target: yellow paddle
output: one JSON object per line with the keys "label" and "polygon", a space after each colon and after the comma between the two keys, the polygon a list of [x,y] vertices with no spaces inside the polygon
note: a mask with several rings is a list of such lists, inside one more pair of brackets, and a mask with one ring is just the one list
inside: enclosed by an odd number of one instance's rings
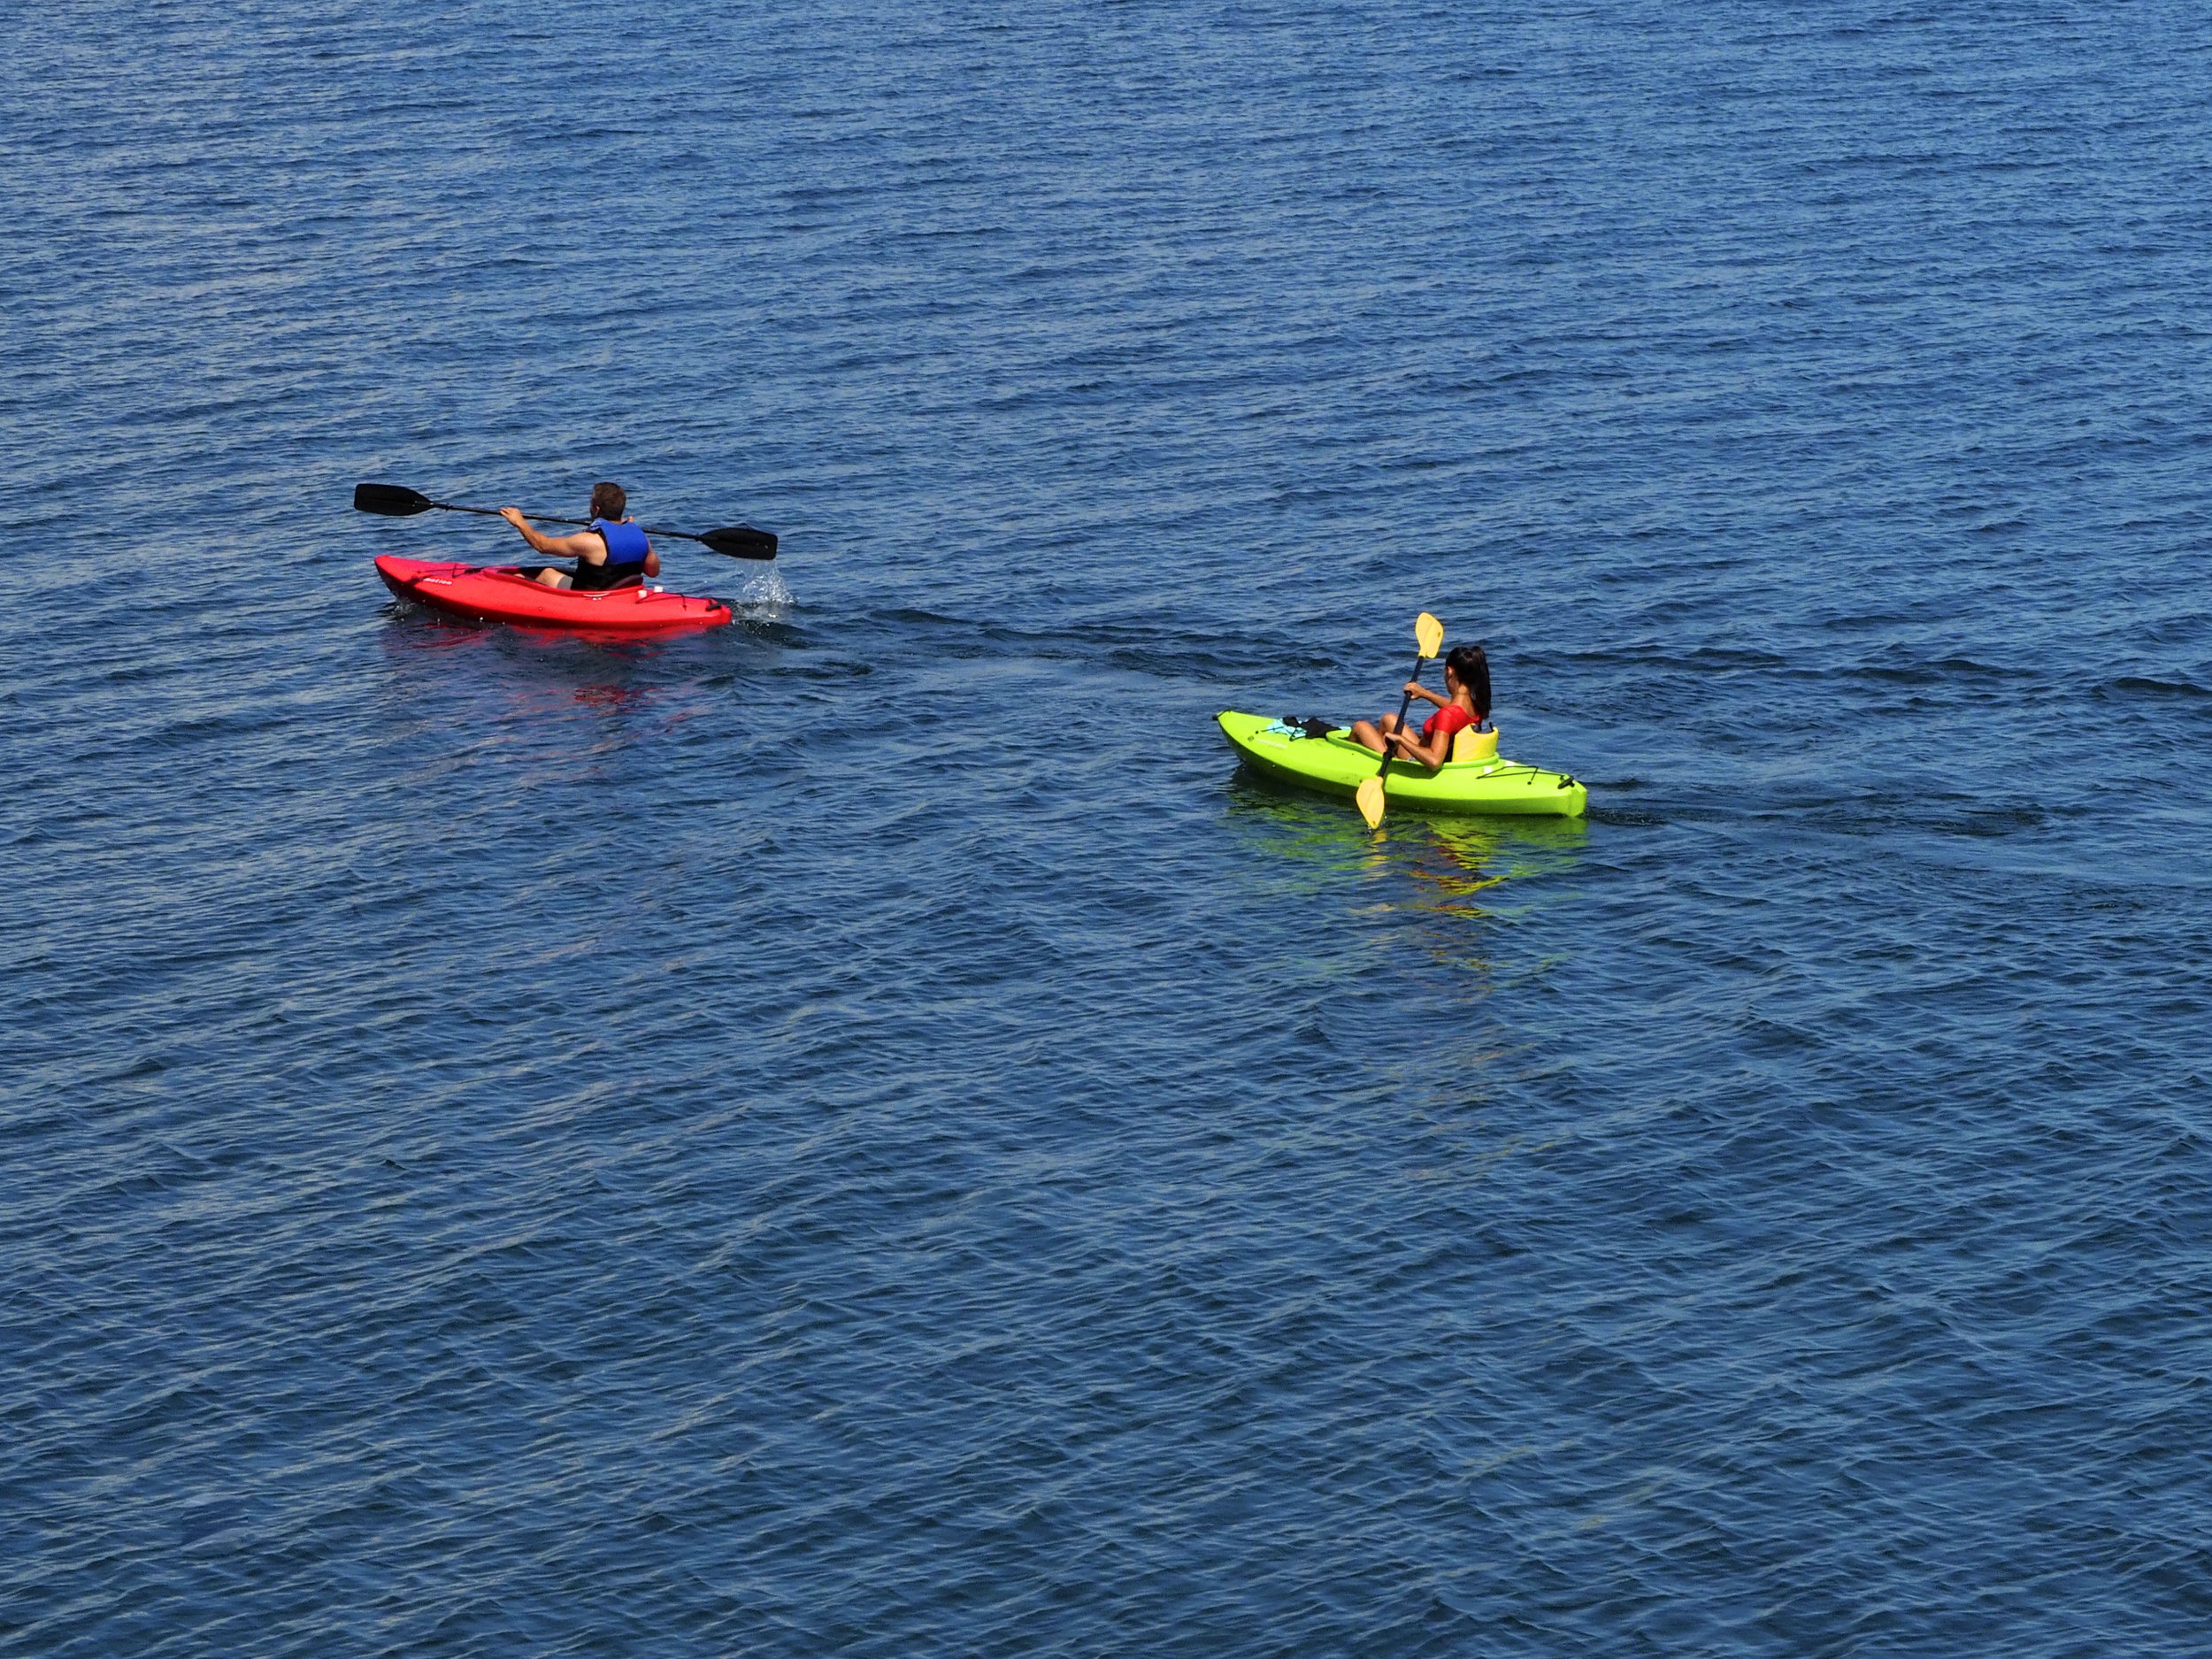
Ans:
{"label": "yellow paddle", "polygon": [[[1356,792],[1356,804],[1370,830],[1379,827],[1385,811],[1385,774],[1391,757],[1391,748],[1386,745],[1378,774],[1361,782]],[[1419,654],[1412,677],[1417,680],[1422,663],[1436,656],[1441,649],[1444,631],[1442,624],[1432,615],[1424,611],[1416,618],[1416,636]],[[1402,730],[1412,694],[1409,689],[1402,699],[1398,718],[1398,729]]]}

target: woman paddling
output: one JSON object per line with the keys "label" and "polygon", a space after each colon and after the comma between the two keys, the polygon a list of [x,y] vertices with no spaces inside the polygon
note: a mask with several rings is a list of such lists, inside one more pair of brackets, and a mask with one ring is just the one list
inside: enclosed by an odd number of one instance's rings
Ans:
{"label": "woman paddling", "polygon": [[1386,714],[1375,722],[1357,721],[1349,731],[1353,739],[1376,753],[1417,761],[1432,773],[1450,758],[1455,737],[1463,729],[1478,729],[1488,716],[1491,701],[1490,678],[1486,656],[1480,645],[1463,645],[1453,649],[1446,659],[1444,672],[1445,693],[1440,695],[1413,680],[1403,690],[1437,706],[1437,711],[1422,726],[1417,738],[1402,728],[1397,716]]}

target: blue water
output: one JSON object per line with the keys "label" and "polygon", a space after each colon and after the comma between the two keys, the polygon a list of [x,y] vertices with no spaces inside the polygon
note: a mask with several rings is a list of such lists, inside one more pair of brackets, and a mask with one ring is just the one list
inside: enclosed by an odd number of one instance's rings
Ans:
{"label": "blue water", "polygon": [[[2212,515],[2212,21],[2193,6],[1335,5],[403,7],[263,2],[20,12],[0,124],[0,335],[9,1022],[0,1066],[0,1650],[43,1655],[2189,1654],[2212,1646],[2212,641],[2202,565]],[[775,529],[772,568],[665,544],[670,585],[732,599],[733,628],[617,647],[446,624],[388,599],[373,557],[517,557],[495,521],[352,515],[357,480],[571,515],[610,476],[648,523]],[[1589,782],[1586,824],[1358,818],[1240,775],[1210,716],[1391,708],[1419,609],[1490,649],[1506,751]]]}

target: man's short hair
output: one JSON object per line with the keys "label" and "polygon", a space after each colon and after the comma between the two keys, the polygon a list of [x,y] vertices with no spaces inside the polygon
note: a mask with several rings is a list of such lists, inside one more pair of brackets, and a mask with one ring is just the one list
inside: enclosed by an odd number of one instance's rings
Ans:
{"label": "man's short hair", "polygon": [[600,481],[594,485],[590,499],[590,517],[612,522],[621,520],[626,508],[626,495],[620,486],[610,481]]}

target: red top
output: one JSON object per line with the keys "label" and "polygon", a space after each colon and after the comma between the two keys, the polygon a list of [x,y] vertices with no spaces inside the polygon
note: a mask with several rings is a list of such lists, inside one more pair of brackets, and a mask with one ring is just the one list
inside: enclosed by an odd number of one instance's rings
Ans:
{"label": "red top", "polygon": [[1473,726],[1477,722],[1455,703],[1443,706],[1425,722],[1421,729],[1421,737],[1425,745],[1432,741],[1440,732],[1447,737],[1455,736],[1461,730]]}

